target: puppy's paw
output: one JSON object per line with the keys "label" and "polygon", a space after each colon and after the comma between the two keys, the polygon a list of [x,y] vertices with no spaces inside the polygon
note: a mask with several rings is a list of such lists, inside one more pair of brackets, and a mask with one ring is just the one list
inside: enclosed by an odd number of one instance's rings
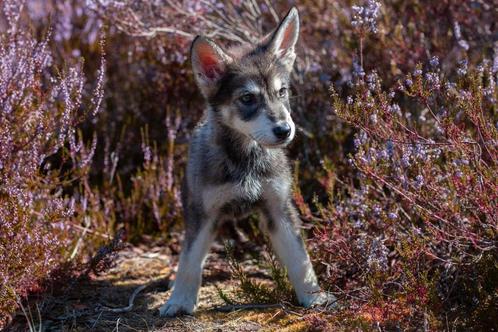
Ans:
{"label": "puppy's paw", "polygon": [[303,307],[308,308],[319,306],[322,306],[328,308],[333,308],[337,306],[337,300],[335,296],[330,293],[322,291],[308,294],[300,299],[300,302]]}
{"label": "puppy's paw", "polygon": [[172,297],[159,309],[159,313],[161,317],[174,317],[180,315],[185,314],[192,315],[196,307],[195,302],[186,300],[185,299],[181,300],[177,300]]}

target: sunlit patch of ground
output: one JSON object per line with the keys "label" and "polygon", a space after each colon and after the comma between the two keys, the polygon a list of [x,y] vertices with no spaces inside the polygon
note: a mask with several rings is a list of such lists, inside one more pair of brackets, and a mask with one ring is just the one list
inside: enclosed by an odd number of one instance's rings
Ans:
{"label": "sunlit patch of ground", "polygon": [[[310,330],[309,322],[305,318],[306,310],[299,308],[269,308],[220,312],[216,309],[225,304],[218,294],[216,284],[229,296],[233,295],[238,281],[231,280],[228,265],[222,255],[223,250],[218,246],[207,260],[200,296],[199,308],[194,316],[185,316],[171,319],[158,317],[158,309],[170,295],[169,280],[173,276],[172,272],[177,262],[177,256],[169,254],[169,248],[153,247],[130,247],[121,252],[115,267],[103,274],[77,284],[61,293],[55,289],[34,302],[42,311],[42,331],[275,331],[303,331]],[[270,277],[251,264],[251,260],[245,260],[244,265],[250,276],[261,282],[268,282]],[[112,312],[107,309],[128,307],[130,298],[135,290],[145,284],[144,289],[138,293],[130,310],[126,312]],[[19,314],[9,330],[21,331],[26,329],[25,317]],[[33,318],[38,325],[38,319],[34,309]]]}

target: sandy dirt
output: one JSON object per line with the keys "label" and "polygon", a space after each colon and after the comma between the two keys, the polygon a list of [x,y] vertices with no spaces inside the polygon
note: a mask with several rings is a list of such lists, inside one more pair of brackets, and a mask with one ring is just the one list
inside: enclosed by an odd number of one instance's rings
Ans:
{"label": "sandy dirt", "polygon": [[[32,300],[31,315],[36,326],[39,327],[36,306],[41,308],[42,331],[276,331],[302,331],[315,330],[305,318],[318,313],[295,307],[278,307],[220,312],[219,308],[226,305],[219,295],[216,286],[220,287],[228,295],[233,294],[238,284],[236,280],[232,280],[230,270],[224,257],[223,248],[218,243],[208,257],[203,275],[203,281],[198,309],[194,316],[184,316],[177,318],[163,318],[158,316],[158,309],[170,295],[169,283],[174,276],[174,269],[177,263],[178,255],[169,248],[154,246],[128,247],[120,252],[116,264],[113,268],[102,274],[81,282],[63,291],[53,289],[39,299]],[[261,282],[270,282],[270,277],[252,264],[249,258],[242,263],[249,276]],[[20,311],[8,331],[27,331],[26,317]],[[132,308],[123,312],[114,312],[108,309],[124,308],[128,306],[130,298],[137,288],[143,288],[135,297]]]}

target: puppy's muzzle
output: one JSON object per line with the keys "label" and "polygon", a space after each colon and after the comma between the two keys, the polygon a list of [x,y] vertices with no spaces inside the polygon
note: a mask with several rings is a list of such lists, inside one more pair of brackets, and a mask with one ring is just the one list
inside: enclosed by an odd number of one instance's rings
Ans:
{"label": "puppy's muzzle", "polygon": [[273,132],[276,138],[280,140],[285,140],[289,137],[291,133],[291,129],[290,125],[286,122],[284,123],[279,125],[273,128]]}

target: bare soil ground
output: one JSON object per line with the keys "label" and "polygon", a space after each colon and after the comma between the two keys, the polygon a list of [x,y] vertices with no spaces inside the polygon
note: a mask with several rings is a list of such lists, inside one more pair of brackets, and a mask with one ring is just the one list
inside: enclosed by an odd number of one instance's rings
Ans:
{"label": "bare soil ground", "polygon": [[[170,295],[169,283],[177,263],[178,255],[170,247],[152,246],[129,247],[120,252],[116,266],[105,273],[79,283],[62,292],[56,289],[50,291],[38,300],[32,300],[31,316],[35,326],[40,328],[36,305],[41,309],[41,331],[276,331],[298,331],[319,330],[310,325],[310,320],[305,318],[320,313],[293,307],[266,307],[259,309],[249,309],[220,312],[220,307],[226,305],[219,295],[216,286],[220,287],[228,295],[233,294],[238,282],[231,279],[230,271],[223,253],[223,248],[218,243],[208,257],[204,271],[202,287],[200,293],[199,307],[194,316],[184,316],[177,318],[163,318],[158,316],[158,309]],[[249,258],[243,261],[244,268],[250,277],[261,282],[270,282],[270,277],[255,266]],[[8,331],[28,331],[26,315],[19,312]],[[131,297],[138,288],[142,288],[134,299],[133,306],[127,310],[121,310],[128,306]],[[123,312],[116,312],[108,309],[116,309]]]}

